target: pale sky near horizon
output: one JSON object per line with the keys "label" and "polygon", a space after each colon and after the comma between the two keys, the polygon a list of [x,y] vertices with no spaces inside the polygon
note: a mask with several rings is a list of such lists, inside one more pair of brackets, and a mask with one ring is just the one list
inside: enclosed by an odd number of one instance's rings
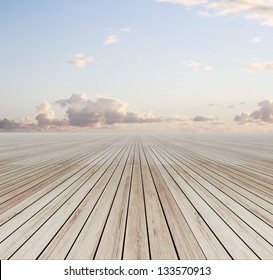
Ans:
{"label": "pale sky near horizon", "polygon": [[260,0],[236,1],[174,0],[89,0],[44,0],[38,1],[0,0],[0,7],[0,130],[24,129],[27,124],[31,129],[57,127],[107,127],[124,123],[128,124],[170,122],[182,122],[184,127],[190,127],[192,123],[205,124],[206,128],[217,126],[230,129],[250,126],[254,128],[272,131],[273,111],[273,1]]}

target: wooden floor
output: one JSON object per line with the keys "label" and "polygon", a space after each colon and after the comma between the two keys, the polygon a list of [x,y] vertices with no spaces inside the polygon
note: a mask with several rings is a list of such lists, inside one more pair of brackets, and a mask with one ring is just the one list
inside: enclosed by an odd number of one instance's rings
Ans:
{"label": "wooden floor", "polygon": [[109,133],[70,134],[62,133],[48,134],[42,133],[26,134],[0,134],[0,259],[273,259],[273,137],[226,135],[141,134]]}

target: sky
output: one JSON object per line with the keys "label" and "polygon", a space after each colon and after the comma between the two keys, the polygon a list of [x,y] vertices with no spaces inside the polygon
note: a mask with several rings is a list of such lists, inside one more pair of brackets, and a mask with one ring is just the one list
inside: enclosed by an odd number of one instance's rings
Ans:
{"label": "sky", "polygon": [[210,1],[205,0],[44,0],[0,0],[0,131],[25,131],[119,129],[140,128],[185,131],[273,131],[273,0]]}

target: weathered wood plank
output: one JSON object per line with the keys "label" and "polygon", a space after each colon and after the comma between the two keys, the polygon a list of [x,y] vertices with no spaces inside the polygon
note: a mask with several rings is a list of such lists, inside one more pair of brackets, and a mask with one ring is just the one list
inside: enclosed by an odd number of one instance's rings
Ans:
{"label": "weathered wood plank", "polygon": [[140,159],[141,171],[141,175],[143,183],[143,188],[147,217],[147,223],[151,256],[152,259],[177,259],[178,257],[172,238],[172,234],[169,229],[167,221],[161,205],[166,201],[160,201],[156,187],[150,170],[151,166],[150,167],[144,152],[143,147],[139,147]]}
{"label": "weathered wood plank", "polygon": [[[43,237],[42,239],[37,239],[37,247],[40,247],[43,239],[49,237],[51,233],[54,235],[57,225],[62,225],[63,223],[77,208],[80,202],[92,189],[94,185],[104,173],[108,166],[107,164],[100,166],[96,166],[77,180],[64,192],[59,196],[57,200],[49,204],[47,204],[43,211],[38,212],[37,215],[33,216],[28,223],[22,225],[19,229],[15,231],[11,238],[7,239],[0,244],[0,251],[4,253],[4,258],[8,258],[14,254],[23,244],[32,239],[34,234],[39,230],[39,231]],[[105,160],[111,163],[117,155],[117,151]],[[33,254],[31,247],[25,246],[26,250]],[[92,178],[91,184],[86,183],[91,179]],[[45,235],[45,228],[48,230]],[[54,216],[54,220],[50,218]],[[51,226],[43,226],[46,224]]]}
{"label": "weathered wood plank", "polygon": [[[205,256],[188,223],[183,213],[177,203],[177,195],[173,196],[169,188],[172,186],[168,184],[170,178],[166,177],[163,170],[160,162],[150,154],[148,150],[144,149],[146,150],[145,154],[156,186],[157,191],[161,201],[171,233],[173,241],[175,245],[177,252],[179,258],[184,259],[204,259]],[[184,203],[182,203],[184,207],[188,206]],[[188,208],[187,210],[193,211],[193,209]]]}
{"label": "weathered wood plank", "polygon": [[[84,222],[84,226],[80,229],[80,233],[77,238],[68,254],[66,258],[69,259],[93,259],[95,255],[100,239],[101,235],[103,234],[104,226],[107,220],[108,214],[112,207],[112,203],[114,199],[117,189],[119,185],[120,179],[124,169],[130,149],[131,148],[125,145],[125,151],[119,154],[117,158],[113,163],[110,171],[108,170],[106,175],[102,179],[99,183],[97,187],[104,188],[102,193],[98,188],[98,194],[90,193],[90,197],[87,198],[85,202],[82,206],[83,212],[87,209],[91,209],[94,204],[94,207],[90,213],[87,218]],[[97,200],[96,205],[93,202],[96,198]],[[111,232],[106,233],[111,235]]]}
{"label": "weathered wood plank", "polygon": [[0,140],[0,259],[7,259],[151,259],[273,259],[273,136],[262,137],[258,136],[195,134],[154,134],[106,133],[3,134]]}
{"label": "weathered wood plank", "polygon": [[[233,253],[234,258],[247,259],[256,259],[258,258],[255,254],[240,238],[229,226],[213,209],[216,205],[210,206],[213,200],[211,195],[207,193],[202,189],[200,185],[192,181],[190,176],[184,172],[179,173],[180,169],[179,169],[168,159],[157,153],[158,156],[165,162],[166,168],[172,177],[186,196],[190,199],[191,202],[202,216],[206,217],[210,217],[210,219],[206,219],[206,223],[208,224],[215,234],[223,244],[228,251]],[[234,242],[230,243],[231,238]]]}
{"label": "weathered wood plank", "polygon": [[135,151],[135,146],[134,144],[130,151],[126,164],[125,168],[120,181],[118,190],[110,213],[98,248],[94,259],[121,259],[122,257],[123,248],[125,233],[127,210],[131,183],[132,177],[133,163]]}
{"label": "weathered wood plank", "polygon": [[149,248],[145,209],[143,190],[143,186],[141,177],[141,173],[139,153],[139,148],[136,144],[135,151],[132,178],[128,209],[128,213],[125,239],[123,255],[123,259],[150,259],[150,255]]}

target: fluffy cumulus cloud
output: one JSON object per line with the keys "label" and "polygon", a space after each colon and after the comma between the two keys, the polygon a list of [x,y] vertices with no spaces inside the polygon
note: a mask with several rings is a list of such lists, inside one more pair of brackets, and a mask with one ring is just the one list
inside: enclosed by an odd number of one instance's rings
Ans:
{"label": "fluffy cumulus cloud", "polygon": [[23,126],[20,123],[13,120],[10,120],[6,118],[2,119],[0,119],[0,130],[14,130],[19,129]]}
{"label": "fluffy cumulus cloud", "polygon": [[55,113],[51,107],[50,103],[46,101],[45,101],[38,106],[37,107],[37,114],[35,117],[38,126],[61,126],[66,124],[67,123],[63,120],[58,119],[55,117]]}
{"label": "fluffy cumulus cloud", "polygon": [[240,115],[236,115],[234,119],[237,123],[241,124],[254,122],[257,123],[268,123],[272,124],[273,122],[273,101],[267,100],[263,100],[257,104],[259,108],[259,109],[252,112],[251,113],[243,112]]}
{"label": "fluffy cumulus cloud", "polygon": [[268,0],[225,0],[217,1],[195,0],[155,0],[158,2],[165,2],[175,4],[181,4],[187,6],[198,6],[208,11],[212,11],[219,15],[224,15],[233,14],[242,15],[249,19],[258,20],[261,24],[266,25],[273,26],[273,2]]}
{"label": "fluffy cumulus cloud", "polygon": [[66,112],[70,126],[78,126],[82,127],[86,126],[91,127],[99,127],[112,125],[120,123],[138,123],[159,122],[163,121],[163,118],[153,116],[153,113],[141,113],[134,111],[130,109],[127,103],[118,99],[105,97],[99,97],[94,100],[90,100],[85,94],[73,94],[70,98],[57,100],[56,104],[66,108]]}
{"label": "fluffy cumulus cloud", "polygon": [[86,54],[82,53],[77,53],[79,54],[75,54],[73,58],[70,60],[69,61],[70,65],[71,65],[78,68],[83,68],[87,66],[89,64],[95,61],[95,58],[92,56],[87,56]]}
{"label": "fluffy cumulus cloud", "polygon": [[[52,104],[47,101],[42,102],[39,106],[36,107],[36,114],[32,117],[26,117],[20,121],[10,120],[6,118],[0,119],[0,131],[9,131],[16,130],[20,131],[31,130],[69,130],[95,128],[107,128],[122,124],[146,124],[178,122],[185,121],[185,117],[179,115],[169,116],[156,116],[151,112],[139,112],[131,109],[127,103],[119,99],[106,97],[97,97],[96,99],[92,100],[82,93],[74,93],[70,98],[55,100]],[[66,110],[65,111],[62,117],[57,117],[53,109],[54,104]]]}

